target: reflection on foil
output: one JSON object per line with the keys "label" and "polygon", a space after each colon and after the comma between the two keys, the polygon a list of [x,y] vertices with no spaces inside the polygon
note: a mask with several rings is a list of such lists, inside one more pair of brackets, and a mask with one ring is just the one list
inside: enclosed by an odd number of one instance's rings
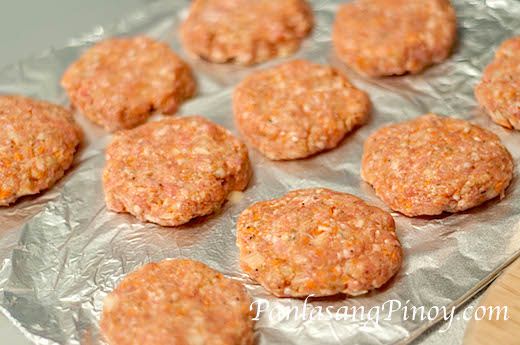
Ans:
{"label": "reflection on foil", "polygon": [[[200,219],[180,228],[165,228],[141,222],[130,216],[106,212],[100,178],[104,162],[103,149],[110,138],[103,131],[87,122],[82,116],[76,117],[86,131],[86,142],[77,159],[76,165],[58,185],[40,196],[23,199],[13,207],[0,209],[0,260],[0,305],[4,313],[36,344],[99,344],[98,321],[103,299],[126,274],[147,262],[176,257],[187,257],[199,260],[244,283],[254,298],[267,300],[273,308],[302,307],[303,300],[273,298],[239,271],[235,241],[235,221],[239,213],[253,202],[280,196],[293,189],[320,186],[354,194],[380,207],[387,209],[368,186],[361,182],[359,175],[362,143],[369,134],[385,123],[408,119],[430,111],[468,119],[497,133],[518,162],[520,154],[520,134],[508,131],[492,123],[477,107],[473,95],[473,88],[486,64],[491,60],[494,48],[504,39],[520,32],[520,3],[514,0],[487,1],[475,0],[455,0],[459,24],[459,41],[454,54],[447,62],[430,68],[420,75],[378,79],[364,78],[343,67],[331,53],[330,32],[335,10],[340,1],[315,0],[313,4],[317,27],[295,57],[331,64],[344,70],[354,84],[369,93],[374,106],[370,121],[344,140],[338,148],[305,160],[286,162],[270,162],[254,151],[250,151],[255,173],[251,185],[241,197],[227,203],[219,213]],[[491,280],[520,251],[520,192],[516,178],[502,201],[495,200],[461,214],[429,218],[410,218],[394,213],[398,233],[405,250],[404,266],[395,279],[378,291],[354,298],[337,297],[310,301],[313,306],[375,307],[389,300],[409,301],[413,305],[458,307]],[[71,39],[69,46],[51,51],[0,70],[0,92],[15,92],[63,103],[66,98],[58,83],[64,69],[92,42],[111,35],[144,33],[169,42],[182,55],[175,31],[189,1],[143,0],[143,10],[114,27],[97,28],[94,33],[79,39]],[[435,322],[406,319],[397,313],[391,318],[373,322],[369,320],[279,320],[262,317],[256,325],[259,344],[390,344],[410,342]],[[184,105],[180,114],[202,114],[234,131],[230,99],[232,86],[251,71],[280,62],[274,61],[252,68],[210,64],[185,57],[196,70],[199,81],[199,96]]]}

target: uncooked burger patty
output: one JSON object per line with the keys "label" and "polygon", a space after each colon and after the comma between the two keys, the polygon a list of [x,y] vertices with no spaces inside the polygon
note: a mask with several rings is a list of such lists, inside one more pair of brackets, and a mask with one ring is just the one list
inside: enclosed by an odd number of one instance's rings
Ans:
{"label": "uncooked burger patty", "polygon": [[346,134],[366,120],[370,107],[369,99],[367,95],[350,84],[347,78],[333,68],[301,60],[294,60],[266,70],[254,73],[239,84],[234,92],[233,103],[235,121],[243,136],[264,155],[273,160],[283,160],[303,158],[322,151],[336,147]]}
{"label": "uncooked burger patty", "polygon": [[229,62],[246,65],[258,63],[277,57],[288,55],[297,50],[301,42],[311,29],[313,24],[312,12],[306,1],[302,0],[194,0],[191,6],[188,18],[183,22],[180,32],[181,40],[186,50],[208,61],[219,63]]}
{"label": "uncooked burger patty", "polygon": [[61,106],[20,96],[0,96],[0,205],[5,206],[15,202],[20,196],[35,194],[50,187],[62,177],[73,161],[75,153],[81,139],[81,131],[74,121],[71,113]]}
{"label": "uncooked burger patty", "polygon": [[110,131],[134,127],[146,121],[153,111],[157,111],[167,114],[174,113],[182,102],[193,95],[195,91],[195,83],[190,68],[172,51],[168,45],[143,36],[128,38],[114,38],[103,41],[90,48],[75,62],[67,69],[62,79],[62,85],[66,90],[73,105],[79,109],[90,120]]}
{"label": "uncooked burger patty", "polygon": [[497,123],[507,128],[513,128],[520,131],[520,35],[506,41],[500,46],[496,53],[494,61],[487,66],[480,82],[477,86],[475,90],[476,97],[480,104],[488,113],[491,118]]}
{"label": "uncooked burger patty", "polygon": [[248,208],[240,215],[237,225],[237,244],[240,250],[240,263],[243,270],[266,289],[275,295],[281,297],[327,296],[342,293],[358,295],[383,285],[398,271],[402,261],[402,253],[401,246],[396,236],[394,221],[390,214],[376,207],[371,206],[355,196],[326,189],[304,189],[290,192],[281,198],[257,203]]}
{"label": "uncooked burger patty", "polygon": [[116,212],[128,212],[139,219],[167,226],[181,225],[196,217],[212,213],[221,206],[232,191],[240,191],[246,188],[250,175],[250,167],[246,147],[227,130],[199,116],[167,119],[142,125],[134,129],[118,132],[114,140],[107,148],[107,160],[103,176],[103,180],[106,202],[109,209]]}
{"label": "uncooked burger patty", "polygon": [[513,162],[510,154],[495,134],[466,121],[432,114],[428,114],[412,120],[382,128],[370,136],[365,143],[362,161],[362,178],[373,186],[377,195],[391,208],[408,216],[437,215],[443,212],[459,212],[481,204],[490,199],[503,195],[512,178],[513,172]]}
{"label": "uncooked burger patty", "polygon": [[253,323],[249,309],[251,301],[242,285],[225,277],[218,272],[199,262],[186,259],[177,259],[148,264],[127,276],[105,300],[101,322],[101,329],[109,345],[154,345],[165,344],[176,345],[199,344],[228,345],[253,345]]}
{"label": "uncooked burger patty", "polygon": [[338,57],[348,65],[362,73],[371,76],[379,76],[400,75],[408,72],[417,73],[432,64],[441,62],[447,58],[451,50],[456,37],[456,20],[455,11],[448,0],[356,0],[340,6],[335,20],[333,32],[333,44]]}

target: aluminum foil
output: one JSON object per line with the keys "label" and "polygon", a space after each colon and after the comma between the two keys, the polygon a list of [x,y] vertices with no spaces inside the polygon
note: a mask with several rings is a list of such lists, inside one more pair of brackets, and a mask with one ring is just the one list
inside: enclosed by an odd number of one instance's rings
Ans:
{"label": "aluminum foil", "polygon": [[[364,78],[344,67],[331,53],[330,30],[339,0],[317,0],[313,2],[317,26],[295,57],[331,64],[343,70],[357,86],[370,94],[374,107],[369,123],[347,137],[338,148],[309,159],[287,162],[270,162],[251,149],[250,154],[254,169],[253,180],[240,201],[226,204],[220,212],[178,228],[165,228],[137,221],[133,216],[110,213],[105,208],[100,176],[104,163],[104,148],[111,137],[78,114],[77,118],[85,130],[86,139],[74,166],[57,186],[38,196],[25,198],[12,207],[0,209],[0,308],[35,344],[100,344],[98,321],[104,298],[125,275],[147,262],[176,257],[188,257],[202,261],[232,278],[243,282],[256,301],[269,301],[271,308],[303,308],[304,300],[273,298],[239,270],[235,242],[235,221],[240,212],[253,202],[280,196],[293,189],[321,186],[354,194],[384,209],[388,209],[359,178],[362,143],[369,134],[384,124],[409,119],[429,111],[468,119],[497,133],[518,162],[520,154],[520,134],[506,130],[494,124],[478,108],[473,96],[473,88],[500,41],[520,32],[520,3],[515,0],[454,0],[458,18],[459,40],[454,53],[447,62],[430,68],[420,75],[378,79]],[[430,307],[458,307],[483,287],[520,253],[520,192],[516,177],[503,200],[495,200],[463,213],[438,217],[408,218],[393,212],[405,253],[404,265],[398,275],[382,289],[363,296],[322,298],[309,302],[315,307],[380,306],[387,300],[409,301],[410,305]],[[65,48],[51,50],[0,71],[0,93],[19,93],[67,104],[66,96],[59,86],[59,79],[65,68],[89,45],[108,36],[143,33],[167,41],[191,63],[198,77],[199,95],[182,107],[180,114],[201,114],[234,131],[230,97],[233,86],[242,78],[256,69],[275,64],[282,60],[251,68],[209,64],[184,56],[177,37],[178,24],[186,14],[187,1],[158,0],[144,2],[142,10],[113,27],[98,27],[89,35],[71,40]],[[400,314],[378,321],[369,318],[353,320],[316,320],[292,318],[280,321],[271,319],[266,314],[256,323],[257,344],[386,344],[409,343],[438,320],[407,320]]]}

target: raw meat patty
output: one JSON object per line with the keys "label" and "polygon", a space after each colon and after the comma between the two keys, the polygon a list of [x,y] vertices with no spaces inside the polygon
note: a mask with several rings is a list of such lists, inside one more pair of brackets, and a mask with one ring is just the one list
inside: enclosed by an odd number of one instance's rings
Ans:
{"label": "raw meat patty", "polygon": [[480,82],[475,89],[475,93],[477,100],[495,122],[507,128],[513,128],[520,131],[520,35],[506,41],[500,46],[496,53],[494,61],[487,66]]}
{"label": "raw meat patty", "polygon": [[303,38],[308,35],[313,25],[312,11],[306,1],[300,0],[195,0],[191,6],[188,18],[183,22],[180,32],[181,40],[186,50],[208,61],[219,63],[233,63],[245,65],[255,64],[274,58],[291,54],[298,49]]}
{"label": "raw meat patty", "polygon": [[72,114],[63,107],[48,102],[36,100],[20,96],[0,96],[0,126],[2,130],[0,134],[0,206],[5,206],[15,202],[20,196],[35,194],[50,187],[63,176],[65,171],[71,166],[76,151],[81,141],[81,130],[74,122]]}
{"label": "raw meat patty", "polygon": [[365,143],[362,161],[362,178],[373,186],[377,195],[391,208],[408,216],[437,215],[443,212],[459,212],[478,205],[497,196],[503,196],[513,176],[513,161],[510,154],[495,134],[466,121],[432,114],[428,114],[412,120],[382,128],[370,136]]}
{"label": "raw meat patty", "polygon": [[72,103],[77,108],[89,119],[109,131],[131,128],[146,121],[153,111],[157,111],[167,114],[175,113],[180,104],[194,94],[196,86],[190,68],[172,51],[168,45],[143,36],[129,38],[114,38],[103,41],[90,48],[75,62],[66,70],[61,83],[67,92]]}
{"label": "raw meat patty", "polygon": [[164,344],[177,345],[200,344],[225,345],[253,345],[253,323],[249,309],[251,301],[242,285],[225,277],[218,272],[199,262],[186,259],[175,259],[148,264],[127,276],[105,300],[101,322],[101,329],[109,345],[155,345]]}
{"label": "raw meat patty", "polygon": [[237,225],[237,244],[240,250],[240,262],[243,270],[270,292],[279,297],[302,297],[310,295],[323,296],[345,293],[351,295],[358,295],[383,285],[398,271],[402,261],[402,253],[401,246],[396,236],[394,221],[390,214],[376,207],[371,206],[355,196],[326,189],[305,189],[290,192],[282,198],[257,203],[248,208],[240,215]]}
{"label": "raw meat patty", "polygon": [[246,147],[227,130],[199,116],[174,118],[148,123],[134,129],[119,132],[107,149],[107,160],[103,176],[104,191],[108,209],[117,212],[127,212],[142,220],[153,222],[165,226],[176,226],[187,222],[193,218],[209,214],[217,210],[225,201],[229,193],[246,189],[250,175],[250,167]]}
{"label": "raw meat patty", "polygon": [[351,67],[364,74],[371,76],[381,76],[400,75],[408,72],[417,73],[432,64],[441,62],[449,56],[456,37],[456,20],[455,11],[448,0],[355,0],[341,6],[336,17],[333,30],[333,42],[336,53],[341,60]]}
{"label": "raw meat patty", "polygon": [[235,121],[243,136],[256,148],[267,157],[274,160],[285,160],[303,158],[328,149],[336,147],[346,134],[366,121],[371,104],[367,95],[350,84],[347,78],[331,67],[316,64],[302,60],[295,60],[270,69],[254,73],[239,84],[234,93],[233,104]]}

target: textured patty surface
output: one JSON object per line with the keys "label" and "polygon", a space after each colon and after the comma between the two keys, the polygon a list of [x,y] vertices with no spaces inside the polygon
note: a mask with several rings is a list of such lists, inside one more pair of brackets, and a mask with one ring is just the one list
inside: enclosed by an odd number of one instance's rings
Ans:
{"label": "textured patty surface", "polygon": [[172,118],[145,124],[134,129],[118,132],[112,143],[107,148],[107,159],[103,177],[106,205],[111,211],[131,213],[139,219],[167,226],[181,225],[196,217],[209,214],[217,210],[225,201],[229,193],[246,189],[251,172],[246,147],[227,130],[199,116],[188,117]]}
{"label": "textured patty surface", "polygon": [[194,0],[191,6],[188,18],[183,22],[180,32],[181,40],[186,50],[208,61],[219,63],[233,63],[247,65],[258,63],[277,57],[289,55],[298,49],[303,38],[308,35],[313,25],[312,11],[305,0],[254,0]]}
{"label": "textured patty surface", "polygon": [[225,277],[218,272],[199,262],[186,259],[176,259],[147,264],[127,276],[105,300],[101,322],[101,329],[109,345],[157,345],[161,344],[182,345],[202,344],[221,345],[253,345],[253,323],[249,309],[251,301],[242,285]]}
{"label": "textured patty surface", "polygon": [[196,86],[190,69],[170,48],[167,44],[142,36],[127,38],[115,38],[104,40],[89,49],[66,70],[61,82],[68,94],[73,105],[92,121],[110,131],[131,128],[146,121],[153,111],[158,111],[167,114],[175,113],[180,104],[194,94]]}
{"label": "textured patty surface", "polygon": [[281,198],[257,203],[248,208],[240,215],[237,225],[237,244],[240,250],[240,263],[243,270],[266,289],[275,295],[281,297],[327,296],[342,293],[358,295],[383,285],[398,271],[402,261],[402,250],[396,235],[394,221],[390,214],[378,208],[367,204],[355,196],[326,189],[304,189],[290,192]]}
{"label": "textured patty surface", "polygon": [[234,92],[233,105],[235,121],[242,135],[256,148],[267,157],[274,160],[283,160],[303,158],[322,151],[336,147],[348,132],[365,122],[370,108],[368,95],[351,85],[347,78],[331,67],[316,64],[302,60],[294,60],[269,69],[252,74],[240,83]]}
{"label": "textured patty surface", "polygon": [[448,0],[356,0],[342,5],[338,11],[333,28],[333,44],[338,57],[351,67],[366,75],[377,76],[400,75],[406,73],[418,73],[431,64],[438,63],[446,59],[450,53],[456,37],[456,20],[455,11]]}
{"label": "textured patty surface", "polygon": [[466,121],[432,114],[427,114],[412,120],[384,127],[371,135],[365,143],[362,161],[362,178],[374,187],[376,194],[391,208],[408,216],[437,215],[443,212],[459,212],[478,205],[497,196],[503,196],[513,176],[513,161],[511,155],[495,134]]}
{"label": "textured patty surface", "polygon": [[496,53],[494,61],[489,64],[484,71],[481,81],[475,88],[475,93],[477,100],[495,122],[507,128],[513,128],[520,131],[520,35],[502,43]]}
{"label": "textured patty surface", "polygon": [[0,160],[0,206],[6,206],[16,201],[20,196],[35,194],[50,187],[62,177],[73,161],[74,155],[81,140],[81,130],[74,122],[72,114],[63,107],[48,102],[36,100],[25,97],[11,95],[13,96],[0,96]]}

